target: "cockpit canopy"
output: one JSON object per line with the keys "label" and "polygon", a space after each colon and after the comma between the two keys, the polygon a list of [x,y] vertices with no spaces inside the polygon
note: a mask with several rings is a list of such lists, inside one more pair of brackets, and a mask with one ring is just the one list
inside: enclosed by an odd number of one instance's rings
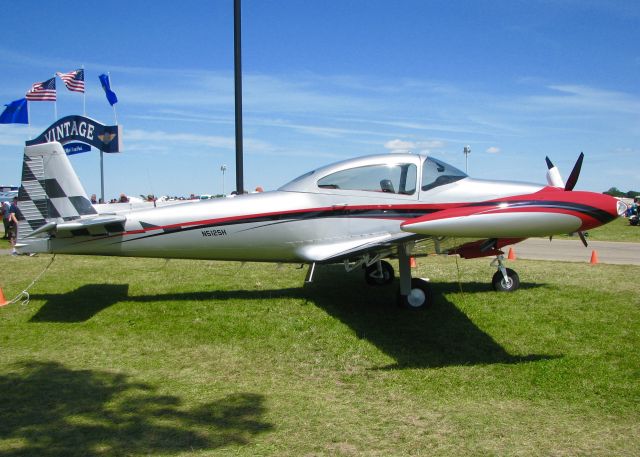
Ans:
{"label": "cockpit canopy", "polygon": [[399,195],[415,195],[417,188],[417,183],[420,182],[420,190],[425,191],[463,179],[468,176],[456,168],[437,159],[409,154],[395,154],[380,156],[372,156],[345,161],[306,173],[280,188],[284,191],[297,191],[316,192],[324,190],[336,190],[374,192],[380,192]]}
{"label": "cockpit canopy", "polygon": [[373,165],[369,165],[341,170],[330,174],[321,178],[317,181],[317,187],[324,189],[337,189],[395,193],[410,195],[414,194],[416,190],[417,168],[415,164],[409,164],[404,163],[389,165],[383,164]]}

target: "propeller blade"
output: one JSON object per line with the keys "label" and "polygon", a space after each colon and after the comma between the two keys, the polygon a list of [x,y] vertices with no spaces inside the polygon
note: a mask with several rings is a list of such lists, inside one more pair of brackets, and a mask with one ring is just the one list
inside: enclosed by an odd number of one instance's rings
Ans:
{"label": "propeller blade", "polygon": [[564,188],[565,186],[564,182],[557,168],[551,161],[548,156],[545,159],[548,169],[546,175],[547,183],[551,186],[555,187]]}
{"label": "propeller blade", "polygon": [[582,231],[579,231],[578,234],[582,242],[585,247],[588,247],[588,244],[584,234]]}
{"label": "propeller blade", "polygon": [[585,155],[581,152],[567,181],[565,187],[565,191],[572,191],[575,186],[577,182],[580,172],[584,156]]}

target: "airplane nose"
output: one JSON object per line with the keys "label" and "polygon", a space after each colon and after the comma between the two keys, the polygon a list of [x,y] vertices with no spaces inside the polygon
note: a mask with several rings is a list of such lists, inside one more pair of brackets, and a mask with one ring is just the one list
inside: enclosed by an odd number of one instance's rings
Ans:
{"label": "airplane nose", "polygon": [[[591,229],[609,222],[624,214],[627,209],[627,205],[623,202],[614,197],[604,194],[574,191],[570,193],[571,197],[576,196],[586,205],[591,208],[583,211],[583,225],[582,230]],[[596,219],[591,219],[593,217]]]}

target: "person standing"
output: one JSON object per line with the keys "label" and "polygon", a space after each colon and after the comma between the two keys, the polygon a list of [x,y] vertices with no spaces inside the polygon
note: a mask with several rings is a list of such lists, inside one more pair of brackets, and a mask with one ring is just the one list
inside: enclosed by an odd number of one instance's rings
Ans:
{"label": "person standing", "polygon": [[15,247],[17,239],[18,223],[17,213],[18,215],[18,198],[14,196],[13,202],[10,206],[9,211],[9,237],[12,248],[12,255],[18,255]]}
{"label": "person standing", "polygon": [[4,228],[4,234],[3,239],[9,239],[9,212],[10,206],[9,202],[5,201],[0,203],[0,212],[2,215],[3,222]]}

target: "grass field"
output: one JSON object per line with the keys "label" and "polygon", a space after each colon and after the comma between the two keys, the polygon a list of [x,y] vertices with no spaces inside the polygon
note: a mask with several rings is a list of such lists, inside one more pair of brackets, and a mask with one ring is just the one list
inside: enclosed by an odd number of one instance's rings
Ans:
{"label": "grass field", "polygon": [[[31,292],[31,303],[0,307],[0,456],[195,455],[623,455],[638,455],[640,448],[640,267],[523,261],[512,262],[524,285],[512,295],[490,292],[488,260],[457,261],[453,258],[420,258],[416,275],[431,277],[437,298],[434,308],[424,313],[396,309],[394,288],[368,288],[357,271],[346,275],[340,267],[321,267],[313,284],[302,287],[305,271],[286,265],[59,256]],[[16,295],[45,267],[51,257],[1,257],[2,287],[7,298]]]}
{"label": "grass field", "polygon": [[[626,218],[620,218],[600,227],[588,231],[588,239],[598,241],[638,242],[640,242],[640,227],[636,226],[631,226]],[[577,235],[572,237],[567,235],[559,235],[553,237],[558,239],[565,238],[569,238],[578,239]]]}

